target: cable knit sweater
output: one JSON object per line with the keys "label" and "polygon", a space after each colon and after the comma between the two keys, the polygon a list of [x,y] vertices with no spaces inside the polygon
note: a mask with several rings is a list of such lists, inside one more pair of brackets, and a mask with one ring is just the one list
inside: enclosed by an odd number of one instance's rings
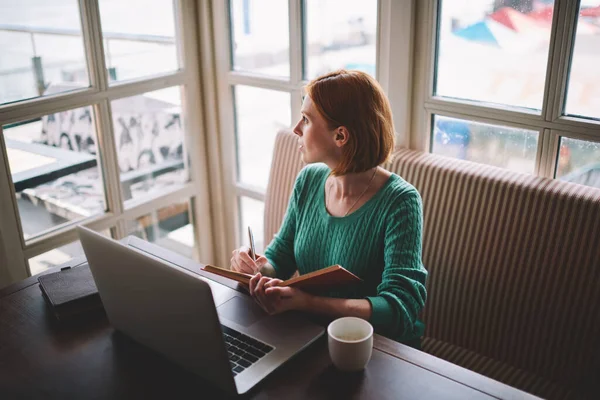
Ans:
{"label": "cable knit sweater", "polygon": [[370,321],[377,332],[418,348],[424,325],[416,319],[424,305],[426,297],[425,284],[427,273],[421,262],[422,232],[422,205],[420,195],[414,187],[394,173],[379,191],[361,207],[345,217],[334,217],[329,214],[325,205],[325,182],[331,170],[324,164],[311,164],[301,171],[296,181],[283,224],[265,251],[265,256],[274,268],[278,278],[287,279],[297,270],[302,275],[337,263],[364,280],[356,287],[325,293],[328,297],[366,299],[372,304],[372,315]]}

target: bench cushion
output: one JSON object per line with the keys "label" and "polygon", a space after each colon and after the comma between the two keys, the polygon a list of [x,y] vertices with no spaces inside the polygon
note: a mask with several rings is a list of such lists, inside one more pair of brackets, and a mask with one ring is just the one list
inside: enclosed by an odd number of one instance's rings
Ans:
{"label": "bench cushion", "polygon": [[506,170],[409,150],[398,150],[392,163],[387,167],[414,185],[423,197],[424,219],[423,261],[430,274],[428,281],[428,297],[423,316],[426,327],[425,336],[472,351],[480,355],[559,383],[567,387],[579,387],[600,378],[600,196],[600,190],[570,183],[511,172]]}

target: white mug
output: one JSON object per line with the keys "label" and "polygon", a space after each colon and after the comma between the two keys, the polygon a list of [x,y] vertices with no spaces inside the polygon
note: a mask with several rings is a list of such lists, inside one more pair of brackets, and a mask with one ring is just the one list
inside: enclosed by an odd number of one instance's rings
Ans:
{"label": "white mug", "polygon": [[373,344],[373,328],[371,324],[365,320],[354,317],[342,317],[330,323],[327,329],[328,335],[328,345],[330,357],[334,365],[339,369],[343,371],[358,371],[364,369],[371,357]]}

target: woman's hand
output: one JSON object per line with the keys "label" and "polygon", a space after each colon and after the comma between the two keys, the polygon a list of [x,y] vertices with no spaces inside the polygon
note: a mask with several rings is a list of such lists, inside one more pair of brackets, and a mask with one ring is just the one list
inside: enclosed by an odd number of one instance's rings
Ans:
{"label": "woman's hand", "polygon": [[260,271],[262,267],[268,263],[268,260],[262,255],[257,254],[257,258],[256,261],[252,260],[249,253],[249,247],[243,246],[232,252],[231,264],[230,268],[234,271],[245,273],[252,275],[256,274]]}
{"label": "woman's hand", "polygon": [[284,287],[278,286],[284,281],[264,276],[258,272],[250,281],[250,293],[264,311],[272,315],[280,313],[289,310],[302,310],[306,308],[311,296],[301,290],[290,287]]}

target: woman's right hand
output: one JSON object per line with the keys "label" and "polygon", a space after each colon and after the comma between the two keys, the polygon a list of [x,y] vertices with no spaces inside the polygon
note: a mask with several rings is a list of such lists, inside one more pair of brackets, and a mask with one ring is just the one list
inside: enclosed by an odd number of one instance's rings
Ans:
{"label": "woman's right hand", "polygon": [[257,258],[256,261],[252,260],[249,253],[249,249],[247,246],[243,246],[232,252],[231,264],[230,266],[231,270],[248,274],[254,275],[260,271],[262,267],[268,263],[268,260],[262,255],[257,254]]}

